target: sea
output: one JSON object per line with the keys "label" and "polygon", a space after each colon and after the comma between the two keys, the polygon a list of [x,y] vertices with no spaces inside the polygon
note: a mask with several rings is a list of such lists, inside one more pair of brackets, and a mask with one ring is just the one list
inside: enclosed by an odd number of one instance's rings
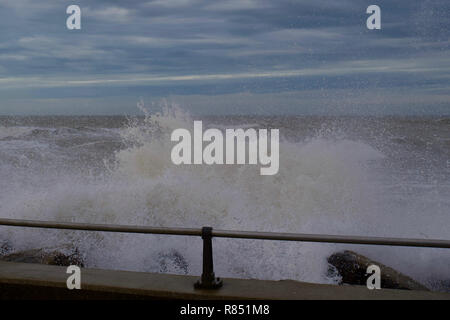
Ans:
{"label": "sea", "polygon": [[[450,239],[450,117],[264,116],[193,116],[176,107],[153,113],[146,111],[140,116],[0,116],[0,218],[173,227],[194,227],[211,226],[218,229],[434,239]],[[393,268],[437,291],[450,291],[450,251],[445,249],[333,244],[213,238],[216,275],[222,277],[261,279],[289,279],[319,283],[339,283],[339,276],[331,272],[326,257],[337,251],[352,250]],[[35,229],[1,226],[0,243],[7,243],[15,251],[43,248],[59,250],[76,247],[88,267],[110,269],[197,275],[201,274],[201,238],[193,237]],[[223,130],[227,128],[277,128],[280,133],[280,171],[274,176],[260,176],[259,165],[174,165],[169,156],[174,145],[169,135],[175,128],[191,128],[194,120],[202,120],[205,126]]]}

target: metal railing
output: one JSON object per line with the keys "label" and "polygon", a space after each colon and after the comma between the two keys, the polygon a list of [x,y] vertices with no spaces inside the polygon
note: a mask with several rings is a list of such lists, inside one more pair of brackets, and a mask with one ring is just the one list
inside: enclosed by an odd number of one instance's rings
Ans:
{"label": "metal railing", "polygon": [[450,240],[421,239],[394,238],[330,235],[265,232],[234,231],[230,230],[215,230],[211,227],[193,228],[171,228],[125,225],[91,224],[43,221],[8,219],[0,219],[0,225],[7,226],[38,228],[59,229],[87,231],[151,234],[189,236],[201,236],[203,240],[203,270],[200,280],[195,284],[195,288],[209,289],[220,288],[222,285],[222,280],[215,277],[213,266],[213,258],[212,237],[223,238],[255,239],[266,240],[294,241],[309,242],[334,243],[369,245],[403,246],[414,247],[445,248],[450,248]]}

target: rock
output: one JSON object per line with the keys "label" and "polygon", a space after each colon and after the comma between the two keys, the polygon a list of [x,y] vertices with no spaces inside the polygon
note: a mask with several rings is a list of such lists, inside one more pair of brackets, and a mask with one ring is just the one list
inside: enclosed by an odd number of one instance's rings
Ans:
{"label": "rock", "polygon": [[0,260],[13,262],[30,263],[64,266],[75,265],[82,267],[84,266],[83,258],[81,256],[77,248],[71,250],[66,253],[61,251],[56,250],[42,249],[34,249],[11,253],[4,255],[0,255]]}
{"label": "rock", "polygon": [[332,254],[327,260],[331,266],[329,272],[331,274],[336,270],[341,279],[341,284],[362,285],[366,286],[366,282],[369,275],[366,274],[367,267],[373,264],[379,266],[381,271],[381,288],[428,291],[428,288],[407,276],[393,269],[378,262],[370,260],[366,257],[352,251],[345,251]]}

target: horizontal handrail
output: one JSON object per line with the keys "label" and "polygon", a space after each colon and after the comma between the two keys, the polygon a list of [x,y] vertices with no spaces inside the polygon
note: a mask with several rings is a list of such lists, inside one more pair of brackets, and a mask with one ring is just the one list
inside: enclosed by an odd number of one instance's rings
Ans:
{"label": "horizontal handrail", "polygon": [[157,227],[143,226],[123,225],[101,224],[73,223],[63,222],[29,220],[7,219],[0,219],[0,225],[36,228],[59,229],[64,229],[86,231],[116,232],[123,233],[159,234],[172,235],[195,236],[201,236],[201,229],[189,228],[173,228]]}
{"label": "horizontal handrail", "polygon": [[172,228],[141,226],[100,224],[75,223],[10,219],[0,219],[0,225],[7,226],[28,227],[35,228],[66,229],[84,231],[94,231],[149,234],[180,235],[185,236],[201,236],[203,241],[203,271],[200,280],[193,285],[197,289],[217,289],[221,287],[223,283],[221,279],[215,277],[213,265],[213,256],[212,237],[269,240],[294,241],[313,242],[379,245],[402,246],[421,247],[450,248],[450,241],[446,240],[415,239],[348,236],[332,235],[310,234],[286,233],[266,232],[231,231],[232,230],[214,230],[210,227],[202,227],[201,229],[191,228]]}
{"label": "horizontal handrail", "polygon": [[[450,240],[424,239],[393,238],[377,237],[350,236],[313,234],[287,233],[245,231],[219,230],[214,229],[211,233],[211,237],[228,238],[250,239],[292,241],[355,244],[370,245],[404,246],[417,247],[450,248]],[[9,226],[15,226],[35,228],[66,229],[84,231],[116,232],[125,233],[158,234],[171,235],[194,236],[202,236],[202,228],[173,228],[142,226],[124,225],[98,224],[76,223],[12,219],[0,219],[0,225]]]}

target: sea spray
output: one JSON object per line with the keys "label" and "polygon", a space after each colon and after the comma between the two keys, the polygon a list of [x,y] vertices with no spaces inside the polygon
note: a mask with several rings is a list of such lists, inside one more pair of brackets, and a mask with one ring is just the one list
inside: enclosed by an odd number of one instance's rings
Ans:
{"label": "sea spray", "polygon": [[[277,175],[262,177],[256,167],[243,165],[179,167],[170,162],[171,141],[169,136],[173,129],[192,126],[192,117],[178,108],[167,107],[159,114],[148,114],[143,118],[133,118],[122,129],[102,132],[96,139],[109,140],[108,144],[85,145],[92,135],[85,130],[61,130],[51,138],[58,139],[56,144],[42,136],[38,143],[49,146],[37,160],[30,159],[30,169],[18,167],[14,174],[30,172],[27,185],[18,178],[1,192],[0,212],[3,217],[95,223],[109,223],[174,227],[200,227],[206,225],[224,229],[291,232],[394,236],[408,235],[404,227],[406,219],[390,213],[380,197],[379,172],[373,172],[371,164],[385,161],[385,156],[366,142],[328,132],[298,139],[286,139],[280,129],[280,168]],[[71,243],[86,255],[86,266],[93,267],[159,272],[185,273],[198,275],[201,271],[201,239],[179,237],[20,229],[2,227],[2,236],[9,239],[15,249],[52,246]],[[333,282],[326,274],[326,257],[334,251],[345,247],[341,245],[278,242],[272,241],[214,239],[216,275],[268,279],[294,279],[312,282]],[[444,261],[430,251],[415,249],[370,248],[360,246],[352,248],[417,277],[421,277],[420,265],[437,276],[445,275]],[[418,263],[417,269],[412,272],[398,261]],[[105,152],[104,161],[95,162],[91,155]],[[91,171],[94,162],[103,166],[103,171]],[[436,267],[429,269],[429,261],[435,261]],[[248,123],[259,124],[255,119],[248,119]],[[413,224],[418,231],[424,226]],[[70,170],[67,161],[75,165]],[[39,159],[50,159],[47,164]]]}

